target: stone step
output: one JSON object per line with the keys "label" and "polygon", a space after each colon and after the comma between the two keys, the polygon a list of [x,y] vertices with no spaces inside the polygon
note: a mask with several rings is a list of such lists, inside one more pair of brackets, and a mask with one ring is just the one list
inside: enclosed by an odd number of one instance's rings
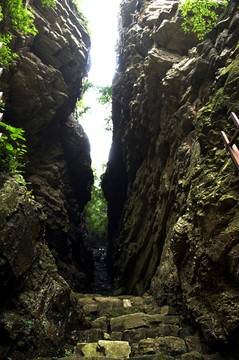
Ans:
{"label": "stone step", "polygon": [[[75,356],[66,357],[60,358],[57,360],[124,360],[126,359],[121,357],[119,358],[105,357],[103,356],[97,357],[93,357]],[[145,356],[140,356],[130,357],[130,359],[139,360],[175,360],[175,358],[170,356],[164,355],[147,355]],[[54,358],[50,359],[51,358],[45,360],[56,360],[55,358],[53,359]],[[192,359],[188,359],[188,360],[192,360],[193,358]],[[195,360],[197,360],[196,357]]]}
{"label": "stone step", "polygon": [[[218,360],[218,354],[204,355],[197,352],[192,352],[184,354],[181,357],[175,356],[154,354],[135,356],[130,357],[130,359],[135,360],[189,360]],[[73,355],[71,356],[67,356],[59,358],[57,360],[125,360],[125,358],[120,357],[116,357],[96,356],[98,357],[86,356],[88,357],[77,355]],[[56,357],[50,357],[46,358],[36,358],[39,360],[56,360],[56,359]]]}
{"label": "stone step", "polygon": [[[121,357],[116,358],[100,356],[101,357],[93,357],[75,356],[69,356],[67,357],[59,358],[58,360],[124,360],[126,359]],[[145,356],[140,356],[130,357],[130,359],[139,360],[175,360],[175,358],[170,356],[164,355],[147,355]],[[56,360],[55,358],[48,358],[50,359],[45,359],[48,360]],[[187,359],[190,360],[194,360],[193,358],[191,359]],[[196,357],[195,360],[197,360]]]}
{"label": "stone step", "polygon": [[165,315],[156,314],[152,315],[143,313],[133,313],[135,314],[131,314],[123,315],[119,317],[111,318],[110,323],[110,327],[111,331],[122,331],[140,328],[145,327],[150,327],[150,325],[156,325],[161,323],[170,324],[179,324],[179,317],[177,316],[171,315],[163,316]]}
{"label": "stone step", "polygon": [[[82,360],[80,359],[85,360],[125,360],[125,359],[121,357],[122,358],[116,358],[101,356],[93,357],[77,356],[69,356],[61,358],[57,359],[59,360]],[[50,360],[56,360],[55,358],[53,359],[47,359]]]}
{"label": "stone step", "polygon": [[128,342],[124,341],[117,341],[99,340],[98,342],[92,343],[78,343],[75,348],[74,351],[74,355],[82,355],[86,357],[88,356],[95,357],[103,356],[105,357],[120,358],[120,357],[124,358],[128,358],[131,353],[131,348]]}
{"label": "stone step", "polygon": [[194,340],[192,337],[183,339],[175,336],[165,336],[163,337],[159,337],[142,339],[138,342],[131,345],[126,341],[121,341],[99,340],[98,342],[90,343],[78,343],[74,350],[74,356],[79,356],[96,358],[100,357],[109,358],[121,358],[125,359],[129,358],[140,358],[144,357],[145,359],[150,356],[159,356],[172,358],[193,360],[196,359],[203,359],[202,352],[202,348],[198,338],[194,337]]}
{"label": "stone step", "polygon": [[79,305],[86,315],[89,327],[85,330],[73,330],[69,349],[74,351],[73,355],[61,358],[60,360],[66,359],[71,360],[90,359],[94,360],[101,359],[115,359],[122,360],[128,358],[138,360],[149,360],[153,359],[164,360],[216,360],[216,358],[203,354],[205,350],[199,336],[191,326],[183,323],[183,317],[178,315],[176,311],[173,307],[166,305],[159,308],[152,296],[146,295],[142,297],[132,296],[105,296],[94,294],[89,295],[77,294]]}
{"label": "stone step", "polygon": [[[90,324],[91,328],[72,332],[72,339],[75,343],[80,342],[88,343],[95,342],[99,340],[123,341],[127,341],[131,344],[139,341],[148,337],[169,336],[178,336],[180,329],[179,325],[180,321],[179,317],[175,315],[149,314],[143,313],[134,313],[119,316],[114,318],[110,318],[106,316],[102,316],[91,320]],[[165,309],[163,309],[163,313],[167,313]]]}
{"label": "stone step", "polygon": [[139,343],[133,344],[132,347],[132,355],[153,355],[151,354],[159,355],[176,356],[178,357],[188,352],[188,350],[186,344],[184,340],[178,337],[169,336],[167,337],[149,338],[140,340]]}
{"label": "stone step", "polygon": [[160,309],[155,301],[152,296],[137,297],[133,296],[120,296],[116,297],[114,296],[110,296],[106,297],[98,295],[90,295],[76,294],[80,308],[81,306],[86,314],[87,315],[91,315],[96,317],[100,316],[115,317],[127,314],[133,313],[144,312],[150,314],[158,314],[160,311]]}

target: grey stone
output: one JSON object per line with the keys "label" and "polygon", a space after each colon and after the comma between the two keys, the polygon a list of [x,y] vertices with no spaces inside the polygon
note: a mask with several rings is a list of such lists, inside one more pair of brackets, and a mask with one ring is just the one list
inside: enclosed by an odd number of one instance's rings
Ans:
{"label": "grey stone", "polygon": [[130,347],[128,342],[122,341],[108,341],[100,340],[98,343],[100,350],[104,355],[104,356],[114,358],[129,358],[129,356],[131,352],[131,347]]}

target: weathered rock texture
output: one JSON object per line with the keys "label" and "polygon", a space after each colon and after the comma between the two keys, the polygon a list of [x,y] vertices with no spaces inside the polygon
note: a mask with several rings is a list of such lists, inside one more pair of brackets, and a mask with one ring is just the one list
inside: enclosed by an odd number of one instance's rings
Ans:
{"label": "weathered rock texture", "polygon": [[239,14],[236,2],[232,1],[216,28],[200,43],[194,36],[183,34],[180,24],[181,20],[174,2],[124,0],[121,5],[120,39],[118,49],[118,69],[113,86],[113,121],[114,125],[113,142],[109,163],[103,186],[109,205],[111,268],[115,278],[115,286],[118,291],[139,294],[149,288],[161,304],[167,302],[185,306],[193,321],[202,331],[207,342],[219,349],[226,344],[232,349],[239,336],[239,273],[238,269],[239,247],[239,208],[238,204],[239,192],[238,175],[223,145],[220,129],[233,134],[233,125],[229,115],[232,110],[239,115],[238,89],[239,63],[238,44]]}
{"label": "weathered rock texture", "polygon": [[42,355],[49,355],[58,353],[74,328],[82,326],[83,322],[83,314],[78,310],[77,301],[74,297],[69,285],[59,274],[53,257],[48,247],[44,242],[45,218],[42,207],[27,195],[25,186],[19,180],[19,175],[11,178],[1,175],[0,180],[0,284],[1,288],[0,311],[0,358],[5,360],[9,356],[20,359],[33,358]]}
{"label": "weathered rock texture", "polygon": [[80,90],[82,79],[87,71],[89,43],[89,36],[81,20],[77,17],[71,0],[57,0],[55,8],[42,8],[40,0],[30,2],[35,14],[35,21],[39,35],[26,37],[9,27],[13,35],[13,48],[20,56],[9,69],[5,69],[1,80],[0,87],[6,98],[6,110],[4,114],[4,122],[21,127],[25,130],[28,149],[25,179],[31,182],[36,202],[27,196],[23,178],[19,182],[20,175],[13,177],[6,176],[0,168],[0,287],[1,291],[0,308],[0,359],[22,359],[56,355],[70,336],[71,330],[83,326],[83,316],[70,289],[84,289],[90,282],[93,270],[91,252],[87,246],[87,235],[84,224],[83,209],[90,196],[92,174],[88,140],[83,130],[72,115]]}
{"label": "weathered rock texture", "polygon": [[90,198],[90,190],[92,182],[92,177],[89,142],[83,130],[71,114],[74,110],[77,99],[80,95],[82,79],[87,72],[88,64],[89,36],[83,23],[74,10],[74,3],[70,0],[56,1],[55,8],[41,7],[41,1],[34,0],[29,3],[33,9],[35,16],[35,24],[38,30],[37,36],[26,37],[13,30],[13,46],[19,57],[16,62],[9,70],[5,69],[0,86],[6,97],[7,108],[5,114],[5,122],[21,127],[25,130],[28,148],[28,162],[26,174],[27,180],[31,182],[36,200],[43,204],[46,217],[46,231],[45,238],[57,262],[59,271],[72,287],[76,289],[84,289],[89,283],[92,273],[92,257],[87,245],[87,236],[82,215],[82,211],[86,203]]}
{"label": "weathered rock texture", "polygon": [[78,300],[88,317],[89,321],[89,328],[84,331],[76,331],[72,337],[76,344],[74,348],[74,355],[68,359],[73,360],[75,355],[79,359],[97,360],[99,359],[114,360],[112,359],[122,360],[128,358],[142,360],[154,360],[158,359],[165,360],[177,360],[181,359],[196,360],[221,360],[216,354],[208,354],[204,343],[201,339],[198,332],[194,330],[172,306],[165,306],[159,307],[156,300],[152,296],[144,295],[142,297],[129,295],[116,297],[105,297],[99,296],[79,295]]}

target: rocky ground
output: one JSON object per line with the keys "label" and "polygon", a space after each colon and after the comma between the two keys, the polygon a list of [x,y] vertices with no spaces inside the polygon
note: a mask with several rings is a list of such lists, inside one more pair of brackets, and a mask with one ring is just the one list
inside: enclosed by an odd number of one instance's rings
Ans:
{"label": "rocky ground", "polygon": [[[217,360],[222,359],[219,354],[209,354],[197,331],[194,330],[190,324],[186,322],[182,314],[177,313],[173,307],[166,305],[159,308],[152,296],[146,294],[141,297],[137,296],[121,296],[117,297],[111,296],[76,294],[80,307],[83,307],[88,327],[86,330],[73,330],[71,338],[71,343],[65,347],[65,357],[61,357],[60,360],[97,359],[117,359],[119,360],[127,358],[151,360],[152,359],[158,359],[171,360],[175,359],[190,360]],[[44,360],[52,360],[57,358],[44,358]]]}

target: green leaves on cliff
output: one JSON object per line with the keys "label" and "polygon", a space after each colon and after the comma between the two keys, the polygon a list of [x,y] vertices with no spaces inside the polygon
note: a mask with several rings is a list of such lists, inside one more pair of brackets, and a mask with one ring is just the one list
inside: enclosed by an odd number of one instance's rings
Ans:
{"label": "green leaves on cliff", "polygon": [[86,26],[89,32],[90,32],[88,26],[88,21],[80,9],[79,1],[77,0],[73,0],[73,2],[76,8],[76,13],[77,15],[85,26]]}
{"label": "green leaves on cliff", "polygon": [[13,55],[10,48],[8,45],[10,42],[12,38],[9,34],[3,35],[0,34],[0,42],[2,43],[2,47],[0,51],[0,64],[3,65],[9,65],[12,61],[13,58],[17,58],[18,56],[15,52]]}
{"label": "green leaves on cliff", "polygon": [[[37,31],[34,25],[34,21],[32,11],[27,10],[23,5],[21,0],[5,0],[1,6],[0,4],[0,15],[2,22],[6,19],[11,19],[12,24],[14,28],[18,29],[25,34],[31,33],[35,35]],[[8,34],[4,34],[0,33],[0,42],[2,42],[2,47],[0,51],[0,64],[7,65],[11,64],[13,58],[15,58],[18,56],[16,54],[12,54],[9,45],[12,39],[12,36]]]}
{"label": "green leaves on cliff", "polygon": [[55,7],[55,0],[42,0],[42,6],[45,7]]}
{"label": "green leaves on cliff", "polygon": [[31,34],[36,35],[37,31],[37,30],[34,24],[34,17],[33,12],[32,10],[27,8],[23,5],[22,0],[9,0],[7,1],[5,0],[4,4],[1,8],[2,13],[4,18],[12,19],[11,20],[13,27],[21,31],[22,33],[27,34]]}
{"label": "green leaves on cliff", "polygon": [[0,145],[0,154],[1,170],[4,170],[9,173],[17,173],[21,172],[21,169],[26,165],[21,162],[26,152],[25,138],[23,135],[25,130],[8,125],[3,122],[0,122],[0,127],[4,128],[4,133],[1,138]]}
{"label": "green leaves on cliff", "polygon": [[207,33],[215,26],[216,26],[216,22],[218,18],[217,10],[220,5],[226,7],[228,4],[228,0],[223,0],[219,2],[214,0],[185,0],[180,6],[181,13],[184,19],[182,26],[185,32],[188,33],[193,32],[197,34],[199,40],[202,40]]}
{"label": "green leaves on cliff", "polygon": [[77,101],[75,112],[75,115],[78,120],[79,120],[81,116],[82,116],[86,113],[87,113],[90,108],[89,106],[85,106],[84,103],[84,95],[90,88],[94,88],[94,86],[92,83],[85,81],[83,81],[81,95],[81,99]]}
{"label": "green leaves on cliff", "polygon": [[[37,34],[37,30],[34,24],[34,14],[32,10],[24,6],[22,0],[3,0],[3,2],[0,6],[0,15],[1,21],[5,22],[5,20],[10,20],[14,28],[20,30],[24,35],[33,34],[34,36]],[[2,48],[0,51],[0,64],[5,65],[10,65],[13,59],[17,57],[17,54],[12,54],[9,45],[12,39],[11,35],[5,34],[1,32],[0,37],[0,42],[2,42]],[[55,0],[42,0],[42,6],[55,6]]]}

